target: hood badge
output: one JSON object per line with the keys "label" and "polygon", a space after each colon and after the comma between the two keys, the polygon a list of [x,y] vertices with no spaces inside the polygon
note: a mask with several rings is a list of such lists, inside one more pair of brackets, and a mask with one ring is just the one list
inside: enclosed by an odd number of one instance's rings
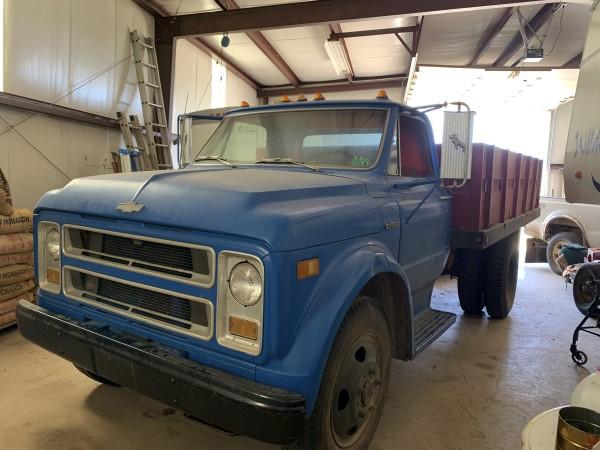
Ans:
{"label": "hood badge", "polygon": [[145,205],[141,204],[134,201],[129,201],[131,202],[127,202],[119,203],[115,209],[118,211],[126,213],[136,213],[140,211],[144,208]]}

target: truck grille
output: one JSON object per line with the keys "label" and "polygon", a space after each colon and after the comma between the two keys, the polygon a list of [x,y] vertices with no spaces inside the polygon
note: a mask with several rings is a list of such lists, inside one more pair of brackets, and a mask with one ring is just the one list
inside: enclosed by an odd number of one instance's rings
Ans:
{"label": "truck grille", "polygon": [[162,327],[172,329],[206,339],[210,338],[212,334],[212,305],[209,301],[140,284],[117,279],[85,270],[64,266],[64,272],[65,294],[70,298],[128,317]]}
{"label": "truck grille", "polygon": [[200,285],[206,287],[212,286],[215,259],[213,250],[207,247],[132,235],[70,225],[65,225],[63,229],[64,235],[64,251],[66,255],[80,259],[89,260],[108,265],[119,266],[134,271],[147,273],[157,276]]}

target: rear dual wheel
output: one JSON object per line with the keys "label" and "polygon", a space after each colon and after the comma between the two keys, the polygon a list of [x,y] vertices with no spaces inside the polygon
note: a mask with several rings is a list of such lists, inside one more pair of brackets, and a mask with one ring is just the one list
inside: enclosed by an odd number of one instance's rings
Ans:
{"label": "rear dual wheel", "polygon": [[519,248],[519,232],[515,232],[485,250],[467,250],[461,249],[457,251],[457,262],[458,290],[461,307],[466,314],[480,314],[485,306],[488,314],[492,319],[503,319],[507,317],[511,310],[514,303],[518,273]]}

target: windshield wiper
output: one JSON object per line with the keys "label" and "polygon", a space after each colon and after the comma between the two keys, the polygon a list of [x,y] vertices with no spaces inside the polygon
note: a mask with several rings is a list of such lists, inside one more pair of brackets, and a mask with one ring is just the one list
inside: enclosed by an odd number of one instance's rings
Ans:
{"label": "windshield wiper", "polygon": [[194,162],[205,161],[217,161],[232,168],[235,168],[236,166],[230,163],[227,158],[223,158],[218,156],[200,156],[202,157],[197,157],[194,161]]}
{"label": "windshield wiper", "polygon": [[309,169],[316,172],[320,172],[319,168],[304,163],[304,162],[292,159],[286,158],[270,158],[266,159],[261,159],[256,161],[255,164],[289,164],[301,166]]}

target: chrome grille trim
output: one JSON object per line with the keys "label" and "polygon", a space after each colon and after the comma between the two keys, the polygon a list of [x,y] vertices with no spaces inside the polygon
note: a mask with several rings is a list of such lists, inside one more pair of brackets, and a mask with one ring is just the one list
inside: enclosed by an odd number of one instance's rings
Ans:
{"label": "chrome grille trim", "polygon": [[[62,270],[63,280],[63,294],[68,298],[115,314],[182,334],[209,341],[213,336],[214,322],[213,304],[208,300],[143,284],[137,283],[76,267],[65,265]],[[179,299],[200,303],[206,307],[207,326],[200,325],[193,322],[135,305],[124,303],[118,300],[106,297],[93,292],[75,287],[71,276],[72,272],[90,275],[102,280],[107,280],[145,290],[175,297]],[[190,327],[189,331],[185,328],[140,314],[136,314],[133,310],[138,310],[152,316],[161,317],[170,322],[177,322]],[[93,297],[121,306],[127,309],[117,308],[98,301],[94,301]]]}
{"label": "chrome grille trim", "polygon": [[[213,249],[206,246],[143,236],[133,234],[117,232],[89,227],[69,224],[62,225],[63,254],[68,257],[148,275],[211,289],[215,281],[215,265],[216,257]],[[86,231],[103,235],[130,239],[138,241],[171,246],[198,251],[206,252],[208,267],[208,274],[205,274],[157,263],[84,248],[78,248],[73,244],[69,230],[77,230]],[[119,262],[107,260],[108,258],[121,261]],[[171,272],[170,274],[159,271],[161,270]]]}

